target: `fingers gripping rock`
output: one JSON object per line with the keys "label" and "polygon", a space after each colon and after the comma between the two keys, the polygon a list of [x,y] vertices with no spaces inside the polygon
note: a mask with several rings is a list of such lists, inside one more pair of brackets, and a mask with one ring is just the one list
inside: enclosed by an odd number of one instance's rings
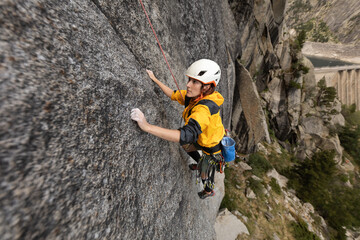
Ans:
{"label": "fingers gripping rock", "polygon": [[136,108],[134,109],[132,109],[131,112],[131,119],[138,122],[141,121],[142,118],[144,118],[144,114],[142,113],[140,109]]}

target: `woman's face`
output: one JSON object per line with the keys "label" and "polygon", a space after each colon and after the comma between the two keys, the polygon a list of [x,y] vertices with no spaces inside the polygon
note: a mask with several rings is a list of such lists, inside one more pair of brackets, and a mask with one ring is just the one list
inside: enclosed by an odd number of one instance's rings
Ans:
{"label": "woman's face", "polygon": [[187,92],[186,96],[190,98],[197,97],[201,94],[202,88],[202,83],[199,81],[195,79],[189,78],[189,80],[186,86],[187,86]]}

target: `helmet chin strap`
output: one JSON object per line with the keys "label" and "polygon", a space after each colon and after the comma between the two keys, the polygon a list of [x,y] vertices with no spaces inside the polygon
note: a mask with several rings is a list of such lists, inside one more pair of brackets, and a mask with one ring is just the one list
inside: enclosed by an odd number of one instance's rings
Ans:
{"label": "helmet chin strap", "polygon": [[201,92],[201,94],[195,99],[195,103],[196,102],[200,100],[204,97],[203,94],[203,92]]}

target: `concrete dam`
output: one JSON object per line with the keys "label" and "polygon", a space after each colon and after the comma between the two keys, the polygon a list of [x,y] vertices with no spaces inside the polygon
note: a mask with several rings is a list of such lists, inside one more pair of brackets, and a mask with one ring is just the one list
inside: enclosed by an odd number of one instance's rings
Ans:
{"label": "concrete dam", "polygon": [[356,109],[360,111],[360,65],[351,65],[347,66],[327,67],[315,68],[315,77],[317,82],[321,80],[324,76],[326,83],[327,87],[336,87],[338,97],[342,104],[350,105],[352,104],[356,104]]}

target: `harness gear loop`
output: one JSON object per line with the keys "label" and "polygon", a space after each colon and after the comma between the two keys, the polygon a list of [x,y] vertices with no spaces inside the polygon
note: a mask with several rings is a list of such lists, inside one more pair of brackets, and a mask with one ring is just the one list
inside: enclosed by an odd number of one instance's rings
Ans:
{"label": "harness gear loop", "polygon": [[154,35],[156,39],[163,56],[166,62],[172,76],[177,87],[177,88],[179,91],[183,101],[185,102],[185,100],[181,92],[177,82],[173,73],[168,62],[164,52],[156,34],[150,19],[143,4],[142,0],[139,0],[145,14],[147,18]]}
{"label": "harness gear loop", "polygon": [[[226,165],[222,156],[217,154],[216,155],[210,154],[210,158],[207,163],[209,163],[205,172],[207,176],[207,178],[202,180],[206,181],[205,182],[204,185],[210,187],[208,188],[214,189],[215,183],[215,173],[218,172],[223,173],[223,170]],[[201,167],[197,170],[196,180],[196,184],[200,183],[199,179],[201,179],[202,163],[205,159],[205,155],[203,155],[197,165]]]}

